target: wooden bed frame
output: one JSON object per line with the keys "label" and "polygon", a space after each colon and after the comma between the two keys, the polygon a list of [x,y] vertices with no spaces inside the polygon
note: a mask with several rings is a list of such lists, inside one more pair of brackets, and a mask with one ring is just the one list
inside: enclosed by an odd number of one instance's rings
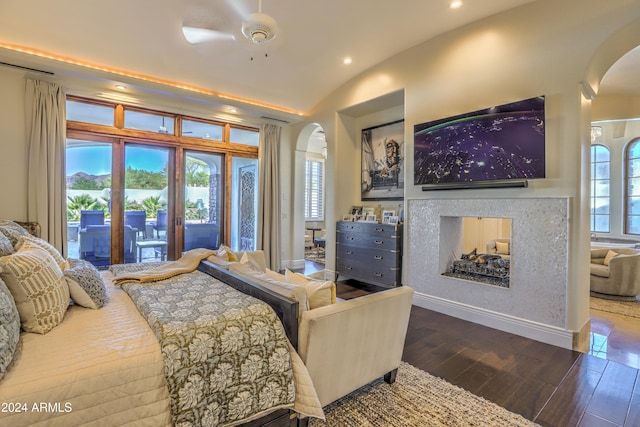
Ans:
{"label": "wooden bed frame", "polygon": [[[207,260],[202,260],[197,269],[221,281],[239,291],[263,301],[272,307],[281,320],[288,338],[292,345],[297,351],[298,345],[298,302],[281,295],[256,283],[228,271]],[[279,427],[307,427],[309,419],[298,419],[296,413],[287,409],[283,409],[271,413],[259,419],[241,425],[241,427],[256,427],[260,426]]]}

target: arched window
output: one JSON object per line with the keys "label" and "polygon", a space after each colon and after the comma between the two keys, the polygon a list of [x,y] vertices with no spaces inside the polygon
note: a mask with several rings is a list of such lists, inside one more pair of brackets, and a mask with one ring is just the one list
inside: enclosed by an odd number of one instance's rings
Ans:
{"label": "arched window", "polygon": [[628,234],[640,234],[640,139],[636,139],[627,145],[625,153],[625,227],[624,232]]}
{"label": "arched window", "polygon": [[[591,207],[590,224],[591,232],[597,232],[606,233],[610,232],[610,152],[608,148],[602,145],[597,144],[591,146]],[[640,174],[640,167],[637,169]],[[639,190],[638,195],[640,198],[640,192]],[[640,184],[637,188],[640,190]],[[637,151],[640,155],[640,150]]]}

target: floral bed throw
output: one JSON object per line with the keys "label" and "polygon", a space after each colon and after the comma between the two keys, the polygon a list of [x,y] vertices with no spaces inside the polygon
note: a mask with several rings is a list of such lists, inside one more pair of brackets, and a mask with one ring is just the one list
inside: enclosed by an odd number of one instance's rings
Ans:
{"label": "floral bed throw", "polygon": [[[274,311],[265,303],[238,291],[202,272],[196,271],[157,282],[146,284],[126,284],[122,286],[150,325],[160,343],[164,360],[174,425],[179,427],[233,425],[259,417],[278,408],[292,408],[296,397],[289,344],[282,325]],[[126,266],[118,266],[120,271],[127,270]]]}

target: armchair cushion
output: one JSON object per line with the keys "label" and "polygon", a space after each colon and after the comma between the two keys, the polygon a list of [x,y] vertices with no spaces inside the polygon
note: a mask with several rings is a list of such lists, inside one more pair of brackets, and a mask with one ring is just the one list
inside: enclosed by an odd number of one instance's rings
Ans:
{"label": "armchair cushion", "polygon": [[611,250],[609,250],[606,255],[603,261],[603,265],[607,266],[609,265],[612,258],[618,255],[619,254]]}

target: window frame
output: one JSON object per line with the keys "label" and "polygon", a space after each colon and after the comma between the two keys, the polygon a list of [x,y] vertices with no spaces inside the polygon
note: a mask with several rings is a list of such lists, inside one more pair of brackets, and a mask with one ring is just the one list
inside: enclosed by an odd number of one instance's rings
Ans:
{"label": "window frame", "polygon": [[[605,144],[591,144],[591,157],[590,166],[592,171],[590,179],[590,231],[594,233],[611,233],[611,154],[611,150]],[[596,199],[602,199],[605,198],[609,200],[609,214],[596,214],[594,210]],[[594,171],[599,163],[609,163],[609,173],[607,179],[596,179]],[[609,190],[606,197],[602,196],[597,197],[595,191],[596,185],[598,181],[609,181]],[[595,220],[597,216],[605,216],[608,218],[607,223],[607,231],[598,230],[594,230],[596,221]],[[608,161],[604,162],[597,162],[594,150],[596,147],[600,147],[606,150],[608,154]]]}
{"label": "window frame", "polygon": [[[325,158],[319,155],[307,154],[305,161],[305,198],[304,203],[305,221],[324,221],[325,213],[325,201],[326,171]],[[311,163],[317,163],[321,166],[319,171],[321,175],[319,178],[319,188],[316,189],[310,188],[313,177],[313,170],[309,167]],[[317,209],[319,216],[312,216],[314,201],[320,206]],[[309,195],[309,191],[315,192],[315,198]]]}
{"label": "window frame", "polygon": [[[630,198],[634,196],[630,196],[630,180],[635,177],[630,177],[630,161],[636,159],[640,160],[640,156],[631,160],[630,153],[632,149],[636,144],[640,144],[640,138],[634,138],[626,144],[624,151],[624,219],[623,230],[624,234],[636,235],[640,235],[640,231],[635,233],[629,230],[629,224],[631,217],[640,217],[640,214],[636,215],[630,215],[630,208],[629,204]],[[637,198],[640,200],[640,196],[635,196]],[[635,178],[640,178],[639,176]]]}

